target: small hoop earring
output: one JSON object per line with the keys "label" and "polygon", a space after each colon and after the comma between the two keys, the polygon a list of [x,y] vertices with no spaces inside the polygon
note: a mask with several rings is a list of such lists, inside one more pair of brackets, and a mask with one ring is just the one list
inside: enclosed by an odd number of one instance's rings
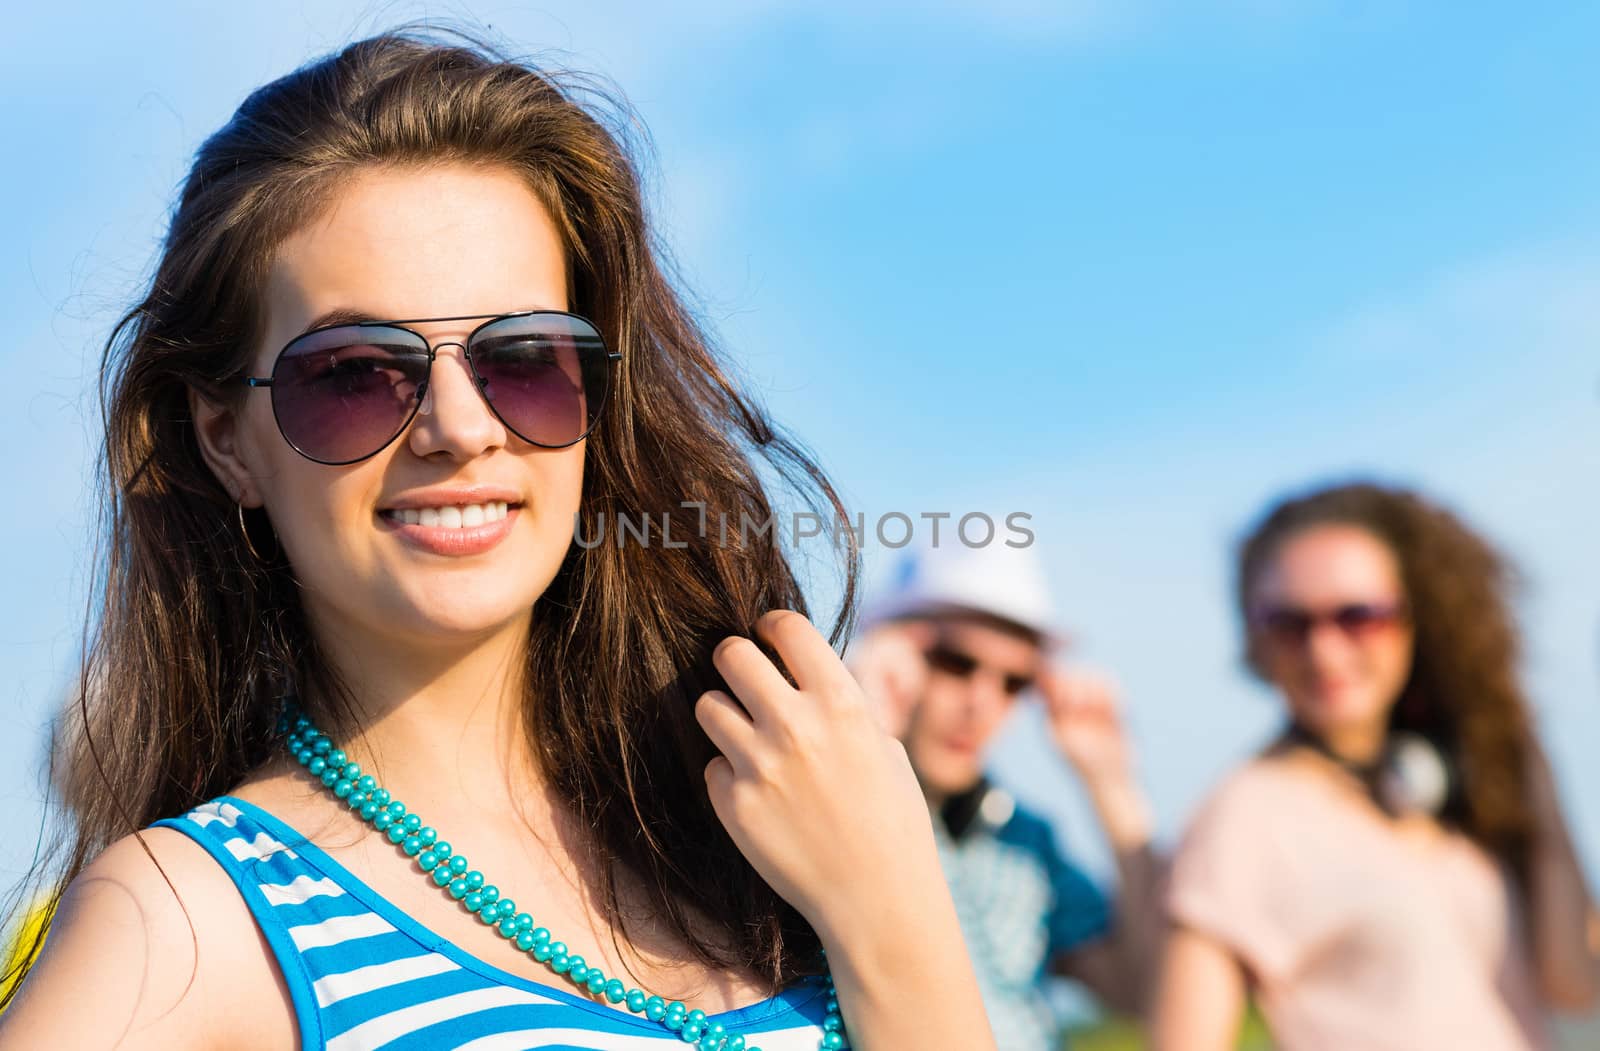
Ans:
{"label": "small hoop earring", "polygon": [[249,535],[248,528],[243,516],[244,508],[242,503],[237,503],[236,508],[241,536],[245,545],[256,562],[261,563],[266,562],[255,549]]}

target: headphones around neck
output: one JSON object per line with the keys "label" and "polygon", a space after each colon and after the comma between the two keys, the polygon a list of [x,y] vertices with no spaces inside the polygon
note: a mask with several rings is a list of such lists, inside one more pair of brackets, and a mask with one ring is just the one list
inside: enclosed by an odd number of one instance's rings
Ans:
{"label": "headphones around neck", "polygon": [[1458,776],[1444,751],[1426,737],[1409,731],[1390,731],[1377,759],[1369,763],[1358,763],[1339,755],[1316,733],[1297,722],[1291,724],[1285,733],[1286,740],[1312,749],[1340,766],[1358,779],[1379,809],[1392,818],[1418,814],[1439,817],[1457,787]]}

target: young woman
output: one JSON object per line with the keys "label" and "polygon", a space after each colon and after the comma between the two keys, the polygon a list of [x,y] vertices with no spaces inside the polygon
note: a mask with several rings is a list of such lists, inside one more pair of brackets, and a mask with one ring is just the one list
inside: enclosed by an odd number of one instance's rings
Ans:
{"label": "young woman", "polygon": [[[362,41],[257,90],[202,148],[187,180],[151,287],[108,345],[109,574],[63,759],[77,839],[45,951],[0,1022],[0,1048],[669,1048],[792,1050],[993,1047],[912,771],[806,610],[775,533],[717,528],[773,515],[749,447],[765,454],[848,521],[826,479],[732,384],[655,257],[627,141],[579,85],[465,44],[397,32]],[[836,638],[853,615],[854,551]]]}
{"label": "young woman", "polygon": [[1243,544],[1237,594],[1247,627],[1249,662],[1283,697],[1289,729],[1272,748],[1229,777],[1198,814],[1176,857],[1167,903],[1174,927],[1166,950],[1154,1026],[1160,1049],[1231,1048],[1247,993],[1256,996],[1280,1048],[1497,1050],[1543,1047],[1545,1007],[1588,1008],[1596,997],[1596,971],[1584,936],[1592,908],[1516,675],[1517,639],[1504,595],[1508,573],[1500,557],[1451,515],[1408,492],[1354,484],[1293,499],[1275,508]]}

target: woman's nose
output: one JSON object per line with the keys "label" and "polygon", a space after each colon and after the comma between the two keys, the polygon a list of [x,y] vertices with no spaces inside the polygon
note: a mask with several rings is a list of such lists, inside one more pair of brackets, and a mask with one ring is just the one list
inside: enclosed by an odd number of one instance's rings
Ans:
{"label": "woman's nose", "polygon": [[507,430],[486,403],[460,343],[437,343],[427,388],[409,436],[410,447],[417,456],[428,457],[444,452],[465,461],[507,443]]}

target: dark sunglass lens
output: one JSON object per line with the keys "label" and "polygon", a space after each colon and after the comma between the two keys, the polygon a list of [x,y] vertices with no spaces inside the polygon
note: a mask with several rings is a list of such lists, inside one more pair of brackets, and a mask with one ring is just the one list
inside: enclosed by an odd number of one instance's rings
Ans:
{"label": "dark sunglass lens", "polygon": [[1302,642],[1309,634],[1313,618],[1305,611],[1286,608],[1270,608],[1261,612],[1257,618],[1257,627],[1269,637],[1279,640],[1294,643]]}
{"label": "dark sunglass lens", "polygon": [[573,315],[550,313],[508,318],[485,327],[472,339],[471,360],[488,403],[509,428],[531,444],[559,448],[574,443],[591,431],[606,397],[608,382],[608,355],[600,335],[589,323]]}
{"label": "dark sunglass lens", "polygon": [[1388,624],[1394,619],[1394,611],[1386,607],[1369,604],[1352,604],[1338,608],[1331,616],[1339,628],[1348,634],[1358,634],[1368,632]]}
{"label": "dark sunglass lens", "polygon": [[290,344],[280,356],[273,372],[273,407],[283,436],[301,453],[322,463],[336,464],[355,462],[378,451],[396,436],[412,415],[428,370],[428,352],[418,337],[404,330],[377,327],[347,326],[310,333]]}
{"label": "dark sunglass lens", "polygon": [[927,663],[934,669],[954,676],[963,677],[971,675],[976,668],[978,663],[973,657],[950,648],[941,646],[935,646],[926,652]]}
{"label": "dark sunglass lens", "polygon": [[1007,696],[1017,696],[1033,684],[1033,677],[1021,675],[1009,675],[1004,678],[1003,689]]}

